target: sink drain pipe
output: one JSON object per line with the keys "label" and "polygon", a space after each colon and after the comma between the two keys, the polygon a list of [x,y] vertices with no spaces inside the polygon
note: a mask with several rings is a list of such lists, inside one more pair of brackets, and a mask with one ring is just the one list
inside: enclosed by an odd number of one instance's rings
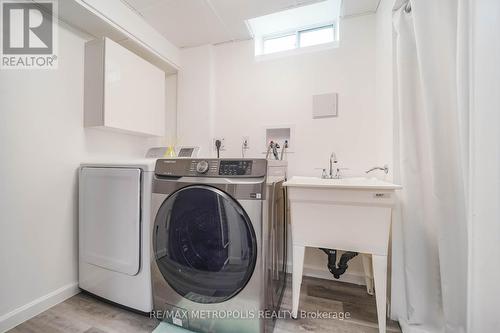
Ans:
{"label": "sink drain pipe", "polygon": [[327,266],[330,272],[333,274],[334,278],[339,279],[342,274],[344,274],[348,267],[347,262],[352,259],[358,255],[358,252],[353,252],[349,251],[342,254],[341,258],[340,258],[338,266],[336,262],[337,260],[337,250],[332,249],[320,248],[328,257],[328,264]]}

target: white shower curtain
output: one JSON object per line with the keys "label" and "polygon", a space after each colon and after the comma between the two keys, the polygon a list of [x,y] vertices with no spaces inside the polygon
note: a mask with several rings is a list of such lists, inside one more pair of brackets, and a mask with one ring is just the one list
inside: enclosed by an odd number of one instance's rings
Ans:
{"label": "white shower curtain", "polygon": [[401,307],[392,311],[399,319],[404,332],[441,332],[458,333],[466,331],[467,309],[467,207],[468,123],[467,72],[467,34],[463,34],[466,29],[466,1],[456,0],[413,0],[411,4],[411,12],[405,3],[400,3],[393,16],[395,37],[396,103],[395,120],[396,124],[395,179],[403,185],[404,189],[401,193],[401,205],[394,218],[393,245],[394,266],[402,264],[403,269],[394,269],[392,279],[393,285],[402,286],[404,290],[393,290],[393,305]]}

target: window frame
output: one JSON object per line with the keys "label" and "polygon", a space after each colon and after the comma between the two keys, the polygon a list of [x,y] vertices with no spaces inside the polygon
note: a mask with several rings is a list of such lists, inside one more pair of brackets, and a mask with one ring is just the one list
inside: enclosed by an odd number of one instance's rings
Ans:
{"label": "window frame", "polygon": [[[338,33],[338,27],[337,22],[327,22],[329,23],[307,27],[303,27],[299,29],[294,30],[275,33],[263,36],[260,41],[260,45],[262,52],[259,56],[264,56],[282,53],[283,52],[288,52],[296,50],[312,48],[324,45],[326,45],[338,42],[339,38]],[[318,30],[325,29],[330,27],[333,31],[334,38],[332,41],[313,45],[305,46],[301,46],[300,37],[301,32],[308,32]],[[291,36],[295,34],[295,43],[294,48],[275,52],[269,53],[265,53],[265,42],[269,40],[276,39],[283,37]]]}

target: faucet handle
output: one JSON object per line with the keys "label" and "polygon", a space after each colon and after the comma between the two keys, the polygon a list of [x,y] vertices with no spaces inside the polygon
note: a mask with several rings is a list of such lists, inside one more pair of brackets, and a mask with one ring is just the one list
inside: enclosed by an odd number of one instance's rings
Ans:
{"label": "faucet handle", "polygon": [[339,179],[343,178],[343,171],[345,170],[349,170],[349,168],[344,168],[346,167],[340,168],[338,167],[334,169],[335,174],[331,177],[335,179]]}
{"label": "faucet handle", "polygon": [[321,177],[322,179],[326,179],[329,178],[326,168],[314,168],[314,170],[321,170],[322,172]]}
{"label": "faucet handle", "polygon": [[325,168],[322,169],[322,174],[321,178],[324,179],[328,178],[328,176],[327,172]]}

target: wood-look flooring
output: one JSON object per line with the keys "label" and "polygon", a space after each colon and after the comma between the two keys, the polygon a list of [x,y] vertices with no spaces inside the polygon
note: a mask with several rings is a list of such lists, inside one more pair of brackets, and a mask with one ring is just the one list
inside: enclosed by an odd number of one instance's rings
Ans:
{"label": "wood-look flooring", "polygon": [[[301,290],[300,309],[306,311],[349,312],[351,318],[347,320],[302,318],[295,320],[289,318],[277,320],[274,333],[298,333],[302,332],[329,333],[378,333],[375,298],[367,294],[364,286],[304,277]],[[14,328],[9,333],[141,333],[152,332],[159,322],[144,315],[129,311],[103,301],[85,293],[80,293]],[[289,283],[283,299],[282,310],[291,310],[291,289]],[[392,321],[388,321],[387,332],[401,332],[398,324]]]}

